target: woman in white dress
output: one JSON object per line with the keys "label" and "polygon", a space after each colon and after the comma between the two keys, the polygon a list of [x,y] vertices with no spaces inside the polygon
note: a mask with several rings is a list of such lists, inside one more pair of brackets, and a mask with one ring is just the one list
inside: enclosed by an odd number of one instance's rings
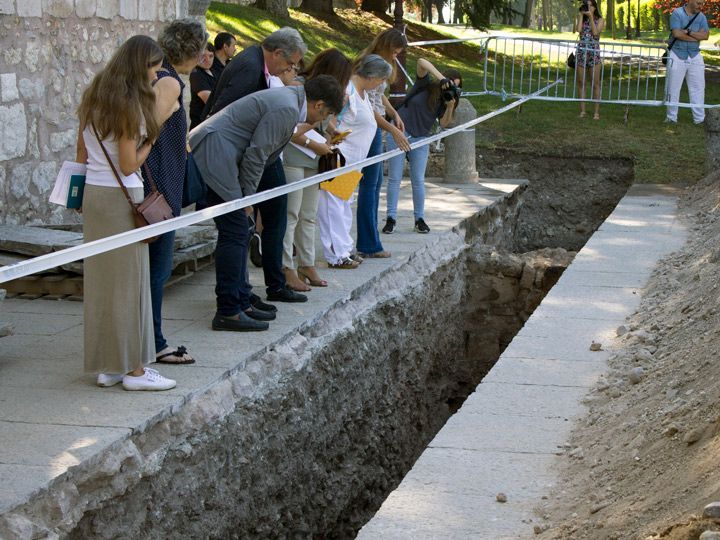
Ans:
{"label": "woman in white dress", "polygon": [[[382,84],[392,74],[392,66],[379,55],[371,54],[362,57],[356,62],[350,82],[347,87],[347,103],[337,118],[335,129],[338,133],[350,131],[349,135],[337,145],[345,161],[346,166],[366,158],[377,129],[377,124],[368,92]],[[318,205],[318,221],[324,254],[330,268],[345,269],[356,269],[360,262],[351,258],[354,243],[350,233],[353,217],[351,208],[353,197],[346,201],[325,190],[321,190]]]}

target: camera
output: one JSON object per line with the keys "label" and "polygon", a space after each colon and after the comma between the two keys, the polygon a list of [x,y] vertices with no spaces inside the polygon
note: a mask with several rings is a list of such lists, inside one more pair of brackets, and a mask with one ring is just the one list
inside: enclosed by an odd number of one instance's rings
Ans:
{"label": "camera", "polygon": [[451,83],[448,88],[442,90],[442,97],[443,101],[448,102],[455,100],[459,100],[461,95],[461,91],[458,87]]}
{"label": "camera", "polygon": [[581,3],[579,10],[581,12],[588,12],[589,10],[589,0],[582,0]]}

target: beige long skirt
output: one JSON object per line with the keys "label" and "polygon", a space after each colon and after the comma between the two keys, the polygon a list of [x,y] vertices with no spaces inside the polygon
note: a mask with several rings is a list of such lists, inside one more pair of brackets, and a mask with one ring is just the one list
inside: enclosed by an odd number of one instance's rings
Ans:
{"label": "beige long skirt", "polygon": [[[144,243],[136,243],[84,259],[84,366],[87,373],[127,373],[154,360],[154,342],[150,286],[148,245]],[[83,198],[84,241],[87,242],[129,230],[135,227],[130,207],[120,188],[86,185]],[[143,197],[143,188],[129,188],[129,192],[134,201],[139,202]]]}

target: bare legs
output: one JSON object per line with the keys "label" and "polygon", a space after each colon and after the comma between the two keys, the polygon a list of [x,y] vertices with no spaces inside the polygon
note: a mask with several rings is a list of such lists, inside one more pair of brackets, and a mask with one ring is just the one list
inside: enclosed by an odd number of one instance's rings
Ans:
{"label": "bare legs", "polygon": [[600,115],[600,105],[599,101],[601,94],[601,64],[596,65],[583,69],[580,65],[576,70],[576,77],[577,93],[580,100],[580,118],[587,117],[585,96],[588,79],[592,87],[592,100],[599,100],[594,103],[594,119],[599,121]]}

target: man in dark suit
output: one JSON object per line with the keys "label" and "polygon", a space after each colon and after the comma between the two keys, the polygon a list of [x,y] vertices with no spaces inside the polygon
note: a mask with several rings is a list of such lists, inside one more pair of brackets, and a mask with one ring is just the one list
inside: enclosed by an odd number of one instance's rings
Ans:
{"label": "man in dark suit", "polygon": [[[189,140],[196,163],[208,187],[207,202],[209,206],[251,195],[258,190],[267,163],[274,162],[290,139],[298,122],[315,123],[341,111],[345,92],[333,77],[321,75],[300,86],[283,87],[253,93],[232,103],[191,131]],[[251,305],[249,291],[246,286],[247,252],[249,236],[247,216],[243,208],[215,218],[218,231],[218,240],[215,255],[217,312],[212,324],[214,330],[250,331],[268,329],[268,320],[275,318],[274,313],[261,310]]]}
{"label": "man in dark suit", "polygon": [[[211,117],[235,101],[254,92],[268,88],[270,75],[279,75],[291,69],[296,69],[307,48],[297,30],[285,27],[272,33],[259,45],[248,47],[227,64],[205,108],[206,116]],[[287,196],[283,195],[262,203],[257,207],[262,217],[263,227],[261,236],[262,246],[262,263],[268,301],[307,302],[307,296],[287,289],[282,264],[283,241],[287,222]],[[258,191],[265,191],[286,184],[283,167],[279,157],[267,163],[263,176],[258,187]],[[255,306],[263,305],[256,296]]]}

